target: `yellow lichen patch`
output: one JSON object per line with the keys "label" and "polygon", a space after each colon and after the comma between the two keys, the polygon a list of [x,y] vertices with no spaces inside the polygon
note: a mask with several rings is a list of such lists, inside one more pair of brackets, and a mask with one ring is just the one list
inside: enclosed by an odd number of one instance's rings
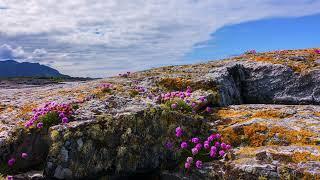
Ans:
{"label": "yellow lichen patch", "polygon": [[222,136],[222,140],[227,143],[234,145],[239,145],[240,143],[240,139],[239,135],[235,132],[233,128],[231,127],[224,128],[223,126],[219,126],[218,129],[219,132]]}
{"label": "yellow lichen patch", "polygon": [[[312,141],[312,137],[316,137],[316,134],[312,132],[304,130],[292,130],[285,127],[278,126],[275,126],[271,127],[268,134],[270,139],[271,138],[275,136],[276,134],[277,136],[277,137],[286,141],[291,144],[314,144],[317,143]],[[272,140],[270,143],[273,144]]]}
{"label": "yellow lichen patch", "polygon": [[191,80],[187,79],[179,78],[165,78],[163,79],[159,82],[159,86],[160,85],[164,87],[171,90],[182,90],[188,88],[186,87],[191,85]]}
{"label": "yellow lichen patch", "polygon": [[315,112],[314,114],[315,116],[319,116],[320,118],[320,112]]}
{"label": "yellow lichen patch", "polygon": [[293,162],[298,163],[310,161],[320,161],[320,155],[316,155],[311,153],[312,152],[306,151],[300,151],[302,152],[297,151],[292,154],[292,158]]}
{"label": "yellow lichen patch", "polygon": [[258,118],[271,119],[275,119],[284,118],[292,116],[292,115],[287,114],[283,112],[276,110],[262,110],[257,112],[252,115],[252,118]]}
{"label": "yellow lichen patch", "polygon": [[249,126],[244,126],[243,129],[245,137],[249,142],[251,146],[256,146],[254,147],[262,146],[267,139],[268,136],[266,134],[267,126],[263,124],[259,123],[255,124],[253,124]]}
{"label": "yellow lichen patch", "polygon": [[224,108],[226,109],[221,109],[217,111],[217,116],[224,119],[229,118],[238,118],[250,116],[252,114],[248,111],[242,110],[236,110],[230,109]]}
{"label": "yellow lichen patch", "polygon": [[27,104],[23,106],[19,109],[19,112],[16,117],[19,118],[27,119],[30,115],[28,114],[31,113],[33,109],[37,107],[37,105],[33,103],[29,104]]}

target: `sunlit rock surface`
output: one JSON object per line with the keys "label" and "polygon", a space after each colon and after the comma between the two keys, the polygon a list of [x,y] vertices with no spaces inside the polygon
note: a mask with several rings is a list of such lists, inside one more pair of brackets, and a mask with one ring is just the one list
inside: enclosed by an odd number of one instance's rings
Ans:
{"label": "sunlit rock surface", "polygon": [[[116,77],[84,83],[71,83],[19,89],[0,89],[0,174],[17,174],[34,169],[43,171],[43,176],[64,179],[128,176],[136,174],[157,172],[158,177],[180,179],[184,178],[195,179],[241,179],[320,178],[320,65],[318,61],[320,57],[313,49],[284,51],[250,54],[224,60],[192,65],[163,67],[130,74],[128,77]],[[221,133],[224,140],[234,145],[233,155],[222,160],[204,164],[203,169],[184,174],[177,168],[172,168],[172,154],[166,150],[165,144],[174,134],[174,129],[178,126],[182,126],[192,133],[206,134],[216,131]],[[50,101],[65,103],[77,103],[79,107],[74,114],[74,121],[51,127],[48,132],[35,132],[26,130],[22,125],[30,116],[32,109]],[[179,90],[185,90],[189,86],[193,89],[192,98],[207,97],[207,101],[194,108],[200,110],[208,105],[215,107],[211,116],[201,116],[173,111],[162,106],[157,97],[162,93]],[[7,167],[7,161],[13,155],[18,155],[23,150],[30,154],[29,158],[12,169]],[[114,89],[109,92],[102,92],[99,87],[103,83],[113,83]],[[137,92],[137,87],[144,87],[145,91]],[[23,144],[29,144],[27,149],[20,148]],[[19,177],[26,177],[20,174]]]}

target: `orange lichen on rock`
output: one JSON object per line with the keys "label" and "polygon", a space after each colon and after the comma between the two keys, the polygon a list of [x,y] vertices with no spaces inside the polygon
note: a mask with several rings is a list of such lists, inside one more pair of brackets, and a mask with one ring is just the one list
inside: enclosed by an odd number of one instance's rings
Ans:
{"label": "orange lichen on rock", "polygon": [[191,85],[191,80],[189,79],[179,78],[179,77],[177,78],[165,78],[160,81],[159,84],[160,85],[170,90],[183,90],[187,88],[187,87]]}
{"label": "orange lichen on rock", "polygon": [[320,112],[315,112],[314,114],[315,116],[319,116],[320,118]]}
{"label": "orange lichen on rock", "polygon": [[[304,130],[295,130],[289,129],[285,127],[278,126],[275,126],[271,127],[268,133],[269,138],[272,138],[276,136],[280,139],[285,141],[286,143],[295,144],[309,144],[311,145],[316,143],[313,139],[312,141],[312,137],[316,137],[316,134],[312,132]],[[276,144],[275,142],[271,141],[270,140],[269,144]]]}
{"label": "orange lichen on rock", "polygon": [[320,161],[320,155],[316,155],[311,153],[312,152],[307,151],[303,151],[299,152],[297,151],[293,153],[291,157],[292,157],[292,161],[296,163],[298,163],[310,161]]}
{"label": "orange lichen on rock", "polygon": [[257,112],[252,115],[252,118],[258,118],[271,119],[275,119],[284,118],[292,116],[292,115],[287,114],[278,110],[262,110]]}
{"label": "orange lichen on rock", "polygon": [[258,146],[262,146],[265,142],[267,140],[268,136],[266,133],[266,132],[268,128],[265,124],[257,123],[259,124],[253,124],[249,126],[245,126],[244,125],[243,130],[245,137],[245,139],[247,139],[251,146],[258,147]]}
{"label": "orange lichen on rock", "polygon": [[33,109],[37,107],[37,105],[33,103],[29,104],[27,104],[19,108],[19,112],[16,117],[18,118],[27,119],[29,117],[29,113],[31,113]]}
{"label": "orange lichen on rock", "polygon": [[223,109],[219,109],[217,112],[217,116],[220,118],[224,119],[229,118],[242,118],[250,116],[252,113],[248,111],[236,110],[224,108]]}

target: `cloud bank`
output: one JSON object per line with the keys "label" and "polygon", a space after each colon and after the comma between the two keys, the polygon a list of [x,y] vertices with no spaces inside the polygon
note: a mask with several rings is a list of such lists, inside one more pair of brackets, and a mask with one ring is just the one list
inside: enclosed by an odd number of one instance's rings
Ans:
{"label": "cloud bank", "polygon": [[[246,0],[147,0],[79,0],[75,1],[71,0],[60,1],[56,0],[2,0],[0,4],[0,43],[25,48],[28,53],[35,53],[46,54],[46,58],[38,58],[38,61],[51,65],[64,73],[76,76],[90,76],[101,77],[115,74],[120,71],[137,70],[165,64],[183,63],[182,58],[186,53],[190,52],[195,45],[210,39],[210,35],[223,26],[272,17],[294,17],[314,14],[320,12],[320,0],[262,0],[258,1]],[[15,48],[12,56],[16,56],[22,48]]]}

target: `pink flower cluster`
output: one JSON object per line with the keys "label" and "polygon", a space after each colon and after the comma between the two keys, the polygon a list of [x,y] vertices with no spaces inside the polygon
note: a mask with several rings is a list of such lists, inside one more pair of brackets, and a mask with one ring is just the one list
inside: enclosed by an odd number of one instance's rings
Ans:
{"label": "pink flower cluster", "polygon": [[42,128],[43,126],[43,122],[40,121],[40,118],[46,115],[50,112],[54,112],[58,113],[59,117],[60,118],[62,123],[67,123],[69,122],[69,118],[73,112],[72,108],[70,104],[58,104],[55,102],[47,102],[43,107],[35,109],[33,109],[33,116],[25,123],[25,127],[29,128],[30,127],[34,125],[36,125],[37,128]]}
{"label": "pink flower cluster", "polygon": [[[169,101],[173,102],[171,105],[171,109],[177,109],[178,107],[177,100],[181,100],[185,102],[186,104],[186,105],[190,106],[194,113],[195,113],[195,109],[197,105],[207,102],[207,98],[204,96],[199,97],[198,99],[194,99],[192,96],[192,90],[190,86],[188,86],[186,91],[177,91],[165,93],[163,93],[159,96],[159,100],[162,102],[166,102]],[[208,113],[212,113],[212,108],[208,106],[205,110]]]}
{"label": "pink flower cluster", "polygon": [[138,86],[134,87],[134,90],[138,91],[139,93],[143,93],[147,92],[147,89],[145,87],[141,86]]}
{"label": "pink flower cluster", "polygon": [[316,49],[314,52],[317,54],[320,54],[320,49]]}
{"label": "pink flower cluster", "polygon": [[125,77],[126,78],[130,76],[131,72],[128,72],[124,74],[119,74],[120,77]]}
{"label": "pink flower cluster", "polygon": [[246,54],[256,54],[257,53],[256,50],[249,50],[244,53]]}
{"label": "pink flower cluster", "polygon": [[[185,138],[183,137],[184,133],[182,128],[181,127],[177,127],[175,131],[176,135],[176,137],[181,138],[179,150],[183,150],[187,152],[190,156],[187,157],[185,162],[185,166],[183,166],[187,169],[190,169],[193,165],[197,168],[201,168],[202,166],[202,160],[200,159],[208,159],[204,156],[209,156],[212,160],[215,159],[221,158],[231,149],[231,145],[221,142],[221,135],[219,134],[213,134],[206,138],[207,139],[202,140],[198,137],[194,137],[190,139],[186,137]],[[194,159],[197,159],[194,164]]]}
{"label": "pink flower cluster", "polygon": [[181,98],[179,99],[186,100],[189,96],[190,98],[192,94],[192,90],[190,86],[188,86],[186,91],[185,92],[181,91],[177,91],[165,93],[162,93],[160,96],[161,101],[167,101],[172,100],[176,98]]}
{"label": "pink flower cluster", "polygon": [[[9,159],[7,163],[9,167],[11,167],[16,163],[16,159],[12,157],[12,158]],[[22,153],[21,154],[21,158],[23,159],[27,159],[28,158],[28,154],[24,152]]]}
{"label": "pink flower cluster", "polygon": [[112,89],[113,88],[113,84],[109,83],[104,83],[100,85],[101,88]]}

